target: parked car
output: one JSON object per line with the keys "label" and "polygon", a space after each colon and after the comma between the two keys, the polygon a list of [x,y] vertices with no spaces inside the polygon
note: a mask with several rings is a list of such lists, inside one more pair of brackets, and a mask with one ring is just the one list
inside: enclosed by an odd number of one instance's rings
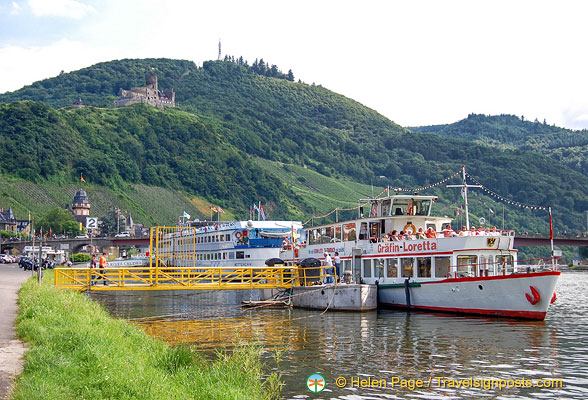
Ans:
{"label": "parked car", "polygon": [[127,238],[131,236],[129,232],[122,232],[117,234],[114,236],[117,238]]}
{"label": "parked car", "polygon": [[78,235],[74,237],[77,239],[87,239],[89,238],[88,235],[84,234],[82,235]]}

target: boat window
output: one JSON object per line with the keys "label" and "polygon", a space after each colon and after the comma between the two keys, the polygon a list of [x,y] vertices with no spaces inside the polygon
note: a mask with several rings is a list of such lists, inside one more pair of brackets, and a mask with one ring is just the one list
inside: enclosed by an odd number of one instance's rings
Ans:
{"label": "boat window", "polygon": [[343,226],[343,240],[346,241],[352,241],[356,240],[356,230],[354,222]]}
{"label": "boat window", "polygon": [[450,265],[450,257],[436,257],[434,258],[435,264],[435,277],[450,277],[450,273],[449,269]]}
{"label": "boat window", "polygon": [[352,271],[351,260],[343,260],[343,267],[342,272],[347,271]]}
{"label": "boat window", "polygon": [[388,258],[386,263],[386,276],[389,278],[397,278],[398,276],[398,259],[396,258]]}
{"label": "boat window", "polygon": [[206,237],[209,238],[206,240],[210,243],[212,240],[211,236]]}
{"label": "boat window", "polygon": [[364,259],[363,262],[363,274],[364,278],[369,278],[372,276],[371,271],[371,260],[369,259]]}
{"label": "boat window", "polygon": [[375,276],[376,278],[380,278],[384,277],[384,271],[385,259],[381,258],[379,259],[374,259],[374,264]]}
{"label": "boat window", "polygon": [[315,244],[319,241],[317,241],[318,237],[318,233],[316,229],[315,229],[308,231],[308,244],[313,245],[311,244]]}
{"label": "boat window", "polygon": [[326,228],[326,239],[328,239],[328,242],[326,243],[330,243],[334,242],[335,234],[335,228],[331,226]]}
{"label": "boat window", "polygon": [[370,223],[370,239],[377,240],[379,237],[379,231],[380,223],[378,222],[374,222]]}
{"label": "boat window", "polygon": [[424,200],[417,203],[417,210],[416,215],[419,215],[428,216],[430,212],[431,204],[431,200]]}
{"label": "boat window", "polygon": [[370,215],[370,217],[374,217],[378,216],[378,207],[377,202],[373,202],[371,206]]}
{"label": "boat window", "polygon": [[498,266],[499,270],[499,274],[509,274],[513,273],[514,269],[514,260],[512,255],[499,255],[497,256],[496,257],[496,262]]}
{"label": "boat window", "polygon": [[229,259],[234,259],[235,257],[235,253],[233,252],[229,252]]}
{"label": "boat window", "polygon": [[413,258],[411,257],[409,258],[401,258],[402,276],[403,277],[409,277],[414,276],[413,272],[414,262]]}
{"label": "boat window", "polygon": [[228,241],[230,241],[230,234],[226,234],[225,236],[225,240]]}
{"label": "boat window", "polygon": [[488,276],[488,267],[487,260],[486,256],[482,255],[479,258],[478,271],[477,276]]}
{"label": "boat window", "polygon": [[382,216],[388,216],[390,215],[390,211],[391,201],[389,198],[388,200],[384,200],[382,203]]}
{"label": "boat window", "polygon": [[368,235],[367,224],[366,222],[362,222],[360,228],[359,236],[359,240],[364,240],[368,239]]}
{"label": "boat window", "polygon": [[328,229],[323,227],[319,229],[320,238],[319,243],[323,244],[328,243],[329,243],[331,238],[327,230]]}
{"label": "boat window", "polygon": [[242,259],[246,258],[244,256],[244,251],[237,251],[236,254],[236,259]]}
{"label": "boat window", "polygon": [[336,226],[335,229],[334,241],[336,242],[340,242],[342,239],[342,228],[339,224],[339,226]]}
{"label": "boat window", "polygon": [[458,266],[457,271],[457,277],[466,277],[475,276],[475,272],[477,261],[477,255],[461,255],[457,257]]}
{"label": "boat window", "polygon": [[429,257],[417,257],[417,263],[418,277],[431,277],[431,258]]}
{"label": "boat window", "polygon": [[489,255],[487,258],[487,266],[488,276],[494,276],[495,274],[495,270],[496,264],[494,263],[494,259],[493,255]]}

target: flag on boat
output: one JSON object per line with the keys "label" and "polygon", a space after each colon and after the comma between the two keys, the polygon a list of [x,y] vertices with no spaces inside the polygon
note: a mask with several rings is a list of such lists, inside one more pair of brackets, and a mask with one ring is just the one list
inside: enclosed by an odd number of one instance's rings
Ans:
{"label": "flag on boat", "polygon": [[490,214],[494,215],[495,212],[494,211],[492,208],[489,208],[489,210]]}
{"label": "flag on boat", "polygon": [[217,206],[217,211],[220,213],[225,213],[223,209],[219,206]]}
{"label": "flag on boat", "polygon": [[184,211],[183,214],[183,218],[185,218],[190,219],[191,217],[188,213]]}
{"label": "flag on boat", "polygon": [[212,205],[211,204],[210,208],[212,211],[217,212],[218,212],[218,210],[216,206]]}

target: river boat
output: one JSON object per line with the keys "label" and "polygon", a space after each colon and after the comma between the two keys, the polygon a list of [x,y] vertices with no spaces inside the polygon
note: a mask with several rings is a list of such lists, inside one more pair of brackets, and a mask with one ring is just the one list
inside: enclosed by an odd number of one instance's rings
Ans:
{"label": "river boat", "polygon": [[[550,266],[537,270],[518,265],[517,251],[514,247],[515,232],[509,229],[479,234],[469,232],[460,234],[444,229],[453,219],[443,216],[433,216],[431,212],[437,196],[389,194],[384,197],[361,200],[363,204],[356,219],[306,227],[302,236],[307,239],[292,250],[284,249],[279,256],[289,264],[295,264],[308,257],[323,259],[326,251],[332,256],[338,251],[341,261],[341,270],[354,277],[355,282],[377,285],[379,307],[385,307],[543,320],[551,303],[555,298],[555,287],[561,272]],[[393,230],[418,232],[421,228],[426,232],[430,227],[436,233],[434,238],[395,240],[389,235]]]}
{"label": "river boat", "polygon": [[302,231],[302,223],[298,221],[282,221],[244,220],[242,221],[193,223],[187,222],[165,234],[158,246],[161,255],[167,264],[171,266],[206,267],[259,267],[265,265],[266,260],[278,258],[285,238],[292,236],[292,232]]}

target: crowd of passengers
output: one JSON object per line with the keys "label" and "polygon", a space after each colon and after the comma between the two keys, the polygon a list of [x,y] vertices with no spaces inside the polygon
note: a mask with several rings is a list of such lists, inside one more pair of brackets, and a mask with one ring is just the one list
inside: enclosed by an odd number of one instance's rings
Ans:
{"label": "crowd of passengers", "polygon": [[480,226],[477,230],[474,226],[468,231],[464,225],[461,230],[456,231],[452,229],[451,225],[447,224],[441,232],[437,232],[430,226],[425,232],[422,227],[418,228],[417,232],[413,233],[411,229],[398,231],[397,230],[393,230],[379,238],[372,236],[370,239],[371,242],[382,242],[408,240],[413,240],[446,237],[471,236],[499,236],[500,232],[494,225],[491,229]]}

